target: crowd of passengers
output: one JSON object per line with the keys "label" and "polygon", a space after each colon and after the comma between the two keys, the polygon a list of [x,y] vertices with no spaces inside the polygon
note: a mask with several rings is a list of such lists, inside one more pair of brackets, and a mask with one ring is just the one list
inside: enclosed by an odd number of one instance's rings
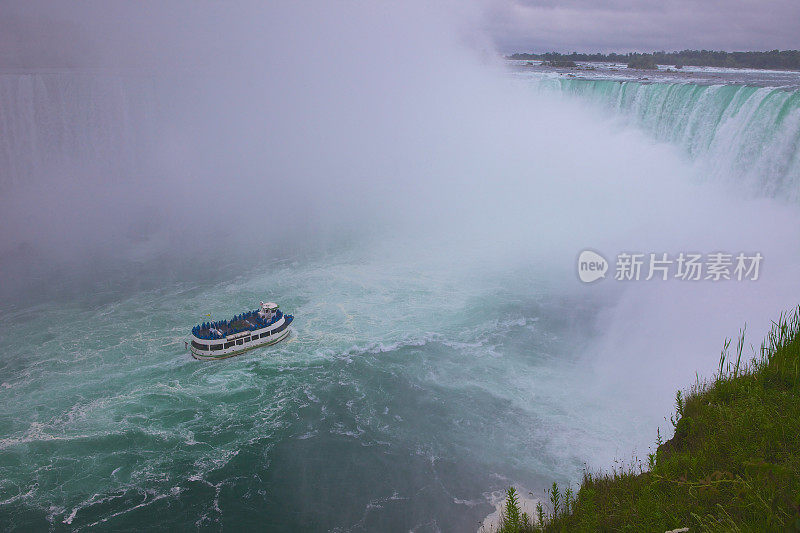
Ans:
{"label": "crowd of passengers", "polygon": [[[226,338],[225,336],[255,329],[259,329],[271,325],[282,317],[282,312],[278,309],[271,319],[265,319],[260,316],[258,310],[254,310],[234,317],[230,320],[219,321],[215,322],[206,322],[196,326],[192,329],[192,333],[196,338],[210,340]],[[239,323],[236,328],[231,324],[244,322],[250,326],[243,326]]]}

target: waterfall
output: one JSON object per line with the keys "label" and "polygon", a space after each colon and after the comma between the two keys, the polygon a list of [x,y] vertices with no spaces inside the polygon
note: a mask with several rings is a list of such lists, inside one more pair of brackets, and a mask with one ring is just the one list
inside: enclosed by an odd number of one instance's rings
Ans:
{"label": "waterfall", "polygon": [[707,179],[725,181],[751,195],[782,198],[797,201],[800,197],[800,90],[738,85],[703,85],[688,83],[647,83],[627,81],[569,79],[541,80],[539,87],[545,90],[556,90],[596,104],[627,121],[642,128],[657,139],[678,145],[696,162]]}
{"label": "waterfall", "polygon": [[152,78],[87,72],[55,72],[34,73],[0,73],[0,189],[54,176],[66,176],[79,169],[82,180],[89,173],[96,175],[98,180],[121,180],[144,172],[142,153],[150,153],[157,128],[158,107]]}
{"label": "waterfall", "polygon": [[[796,200],[800,199],[800,90],[738,85],[704,85],[688,83],[646,83],[631,81],[570,79],[543,79],[536,84],[540,90],[556,91],[588,101],[607,110],[614,116],[642,128],[657,139],[678,145],[696,162],[706,179],[724,181],[750,195],[775,197]],[[159,120],[170,107],[158,98],[164,92],[151,77],[90,72],[51,71],[35,73],[1,73],[0,81],[0,189],[77,170],[84,176],[88,171],[97,175],[99,180],[125,180],[148,172],[148,158],[142,155],[157,153]]]}

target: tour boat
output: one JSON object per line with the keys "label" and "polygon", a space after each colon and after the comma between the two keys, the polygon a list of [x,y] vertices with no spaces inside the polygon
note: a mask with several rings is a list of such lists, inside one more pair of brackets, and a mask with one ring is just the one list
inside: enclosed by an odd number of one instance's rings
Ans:
{"label": "tour boat", "polygon": [[270,302],[266,303],[261,302],[260,309],[243,313],[228,320],[216,322],[206,322],[192,328],[191,343],[186,343],[190,349],[193,357],[202,360],[214,360],[228,358],[257,347],[273,344],[287,337],[290,331],[289,326],[293,320],[293,315],[283,314],[277,304]]}

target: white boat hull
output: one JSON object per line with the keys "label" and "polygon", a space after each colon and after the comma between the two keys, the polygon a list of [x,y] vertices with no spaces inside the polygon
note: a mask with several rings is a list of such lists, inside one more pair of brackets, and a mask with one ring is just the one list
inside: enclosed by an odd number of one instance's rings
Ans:
{"label": "white boat hull", "polygon": [[289,325],[294,318],[290,315],[288,320],[284,317],[267,327],[251,331],[244,335],[238,334],[239,338],[232,339],[228,338],[211,340],[200,339],[192,335],[192,340],[189,347],[193,358],[201,360],[217,360],[235,356],[252,349],[277,343],[287,337],[290,331]]}

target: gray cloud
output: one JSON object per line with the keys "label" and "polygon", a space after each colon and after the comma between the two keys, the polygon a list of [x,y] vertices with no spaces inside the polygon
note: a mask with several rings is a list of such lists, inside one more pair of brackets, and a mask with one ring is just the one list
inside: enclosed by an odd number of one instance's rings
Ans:
{"label": "gray cloud", "polygon": [[706,1],[688,0],[616,0],[600,3],[584,0],[502,0],[493,4],[488,11],[486,26],[502,51],[638,51],[694,49],[743,50],[800,49],[800,33],[796,30],[800,18],[800,3],[790,0],[710,0]]}

